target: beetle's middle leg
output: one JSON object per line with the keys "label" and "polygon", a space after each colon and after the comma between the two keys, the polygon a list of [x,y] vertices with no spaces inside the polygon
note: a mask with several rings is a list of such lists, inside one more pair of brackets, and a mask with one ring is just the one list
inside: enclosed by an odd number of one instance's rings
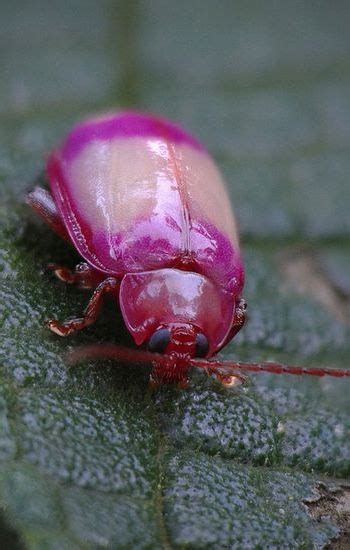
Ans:
{"label": "beetle's middle leg", "polygon": [[69,284],[77,284],[81,288],[89,289],[93,289],[97,287],[105,278],[105,274],[99,272],[85,262],[81,262],[76,266],[74,270],[55,264],[51,263],[47,266],[50,270],[54,272],[55,276],[60,280]]}
{"label": "beetle's middle leg", "polygon": [[117,299],[118,297],[120,283],[117,279],[110,277],[99,284],[85,310],[83,317],[74,319],[61,323],[56,320],[49,320],[47,325],[50,330],[61,336],[66,336],[84,328],[94,323],[98,317],[103,301],[104,294],[110,294],[115,295]]}

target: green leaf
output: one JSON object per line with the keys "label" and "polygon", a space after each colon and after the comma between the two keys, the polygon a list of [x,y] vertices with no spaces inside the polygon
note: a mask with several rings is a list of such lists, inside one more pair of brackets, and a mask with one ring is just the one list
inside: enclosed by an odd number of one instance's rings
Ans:
{"label": "green leaf", "polygon": [[165,386],[153,394],[147,387],[148,372],[141,367],[88,363],[70,370],[63,361],[65,351],[85,342],[116,341],[132,345],[118,312],[108,303],[96,325],[64,341],[44,328],[47,317],[69,318],[82,312],[90,294],[53,280],[44,268],[48,262],[72,266],[79,261],[78,255],[41,224],[24,204],[24,196],[42,176],[46,156],[78,118],[92,111],[132,106],[162,113],[179,121],[199,136],[215,156],[226,177],[240,226],[247,273],[246,298],[249,305],[249,324],[222,353],[222,357],[246,360],[278,360],[292,364],[350,367],[350,227],[349,223],[350,74],[347,5],[285,0],[265,6],[256,2],[143,2],[78,0],[26,3],[18,0],[1,5],[0,158],[0,365],[0,546],[18,549],[145,548],[321,548],[346,531],[350,465],[349,380],[256,375],[246,387],[225,389],[196,371],[187,391]]}

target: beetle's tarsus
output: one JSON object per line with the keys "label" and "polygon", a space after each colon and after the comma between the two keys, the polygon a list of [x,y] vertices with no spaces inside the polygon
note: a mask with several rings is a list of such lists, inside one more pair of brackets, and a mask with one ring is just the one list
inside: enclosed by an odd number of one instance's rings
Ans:
{"label": "beetle's tarsus", "polygon": [[226,387],[232,387],[247,383],[248,377],[238,372],[221,372],[220,369],[212,370],[212,372],[209,368],[209,374],[213,374],[217,381],[222,385]]}
{"label": "beetle's tarsus", "polygon": [[69,329],[62,324],[55,320],[48,320],[46,324],[49,329],[56,334],[62,337],[66,337],[69,333]]}
{"label": "beetle's tarsus", "polygon": [[97,271],[92,267],[85,262],[81,262],[75,267],[74,272],[70,269],[60,265],[53,263],[48,264],[47,267],[51,272],[52,270],[54,274],[59,280],[69,284],[77,284],[80,288],[87,289],[93,289],[97,287],[104,279],[104,275]]}
{"label": "beetle's tarsus", "polygon": [[48,321],[47,325],[50,330],[56,334],[63,337],[67,336],[92,324],[95,322],[98,314],[97,311],[96,315],[90,315],[80,318],[74,319],[61,323],[56,320],[52,320]]}
{"label": "beetle's tarsus", "polygon": [[72,284],[76,282],[76,278],[72,271],[69,269],[58,265],[53,263],[51,263],[47,265],[47,269],[53,272],[56,277],[61,281],[70,284]]}

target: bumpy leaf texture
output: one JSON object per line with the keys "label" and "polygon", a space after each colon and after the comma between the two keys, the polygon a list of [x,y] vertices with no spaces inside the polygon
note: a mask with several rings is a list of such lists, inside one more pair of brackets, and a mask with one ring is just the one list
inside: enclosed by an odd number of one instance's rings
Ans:
{"label": "bumpy leaf texture", "polygon": [[[41,172],[48,152],[79,117],[93,111],[129,106],[158,112],[181,122],[207,144],[225,173],[242,232],[247,272],[246,298],[249,304],[249,323],[240,336],[221,353],[224,358],[271,359],[308,365],[350,366],[350,216],[350,79],[349,4],[284,0],[266,5],[258,2],[197,2],[60,0],[29,2],[17,0],[1,3],[0,156],[1,205],[0,268],[1,363],[0,380],[0,546],[33,549],[42,548],[321,548],[337,538],[346,543],[346,508],[337,516],[337,504],[346,500],[350,467],[349,381],[256,375],[246,389],[225,390],[196,372],[187,392],[165,387],[153,394],[147,390],[147,372],[139,367],[114,364],[87,364],[68,370],[61,357],[67,349],[86,342],[107,341],[132,345],[117,312],[109,305],[96,325],[69,340],[60,340],[42,327],[47,317],[65,318],[79,314],[90,295],[52,280],[43,268],[51,261],[73,266],[79,258],[23,207],[23,197]],[[317,509],[329,502],[323,514]]]}

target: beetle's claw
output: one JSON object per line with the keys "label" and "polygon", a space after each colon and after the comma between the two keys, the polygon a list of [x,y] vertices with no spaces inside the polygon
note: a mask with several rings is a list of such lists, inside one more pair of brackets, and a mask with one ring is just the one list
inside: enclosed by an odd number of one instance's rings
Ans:
{"label": "beetle's claw", "polygon": [[57,321],[55,320],[49,320],[48,322],[47,320],[46,326],[53,332],[58,335],[62,337],[66,336],[68,333],[65,329],[65,327]]}
{"label": "beetle's claw", "polygon": [[223,375],[215,374],[216,379],[224,386],[229,388],[236,387],[237,387],[247,382],[247,377],[244,376],[240,374],[241,375]]}
{"label": "beetle's claw", "polygon": [[53,272],[56,277],[61,281],[69,284],[73,284],[75,281],[75,277],[71,270],[67,268],[59,266],[58,264],[50,263],[47,265],[47,269]]}

